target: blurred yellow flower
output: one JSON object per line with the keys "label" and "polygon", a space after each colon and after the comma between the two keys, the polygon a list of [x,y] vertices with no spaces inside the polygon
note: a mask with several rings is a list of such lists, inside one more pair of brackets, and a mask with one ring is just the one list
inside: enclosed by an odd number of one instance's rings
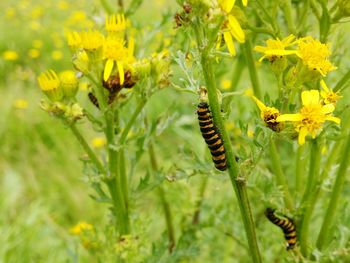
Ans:
{"label": "blurred yellow flower", "polygon": [[320,84],[322,88],[322,89],[320,92],[321,97],[323,98],[324,104],[331,104],[336,105],[337,101],[341,98],[343,97],[339,95],[338,96],[338,92],[334,92],[328,88],[324,80],[322,80],[321,79]]}
{"label": "blurred yellow flower", "polygon": [[16,9],[12,7],[8,7],[5,11],[5,16],[8,18],[12,18],[16,16]]}
{"label": "blurred yellow flower", "polygon": [[14,107],[18,109],[27,109],[28,107],[28,101],[24,99],[16,99],[13,104]]}
{"label": "blurred yellow flower", "polygon": [[331,54],[331,52],[328,44],[324,44],[317,40],[309,36],[298,40],[299,45],[297,54],[302,60],[305,65],[311,70],[317,70],[322,76],[326,76],[329,72],[335,70],[336,68],[328,59]]}
{"label": "blurred yellow flower", "polygon": [[308,91],[303,91],[301,95],[302,101],[303,106],[299,113],[295,114],[286,114],[280,115],[277,119],[278,122],[282,122],[289,121],[295,122],[295,130],[299,133],[298,140],[299,144],[302,145],[305,143],[305,137],[309,134],[311,134],[312,138],[316,137],[318,131],[322,129],[322,124],[326,121],[332,121],[338,124],[340,123],[340,119],[331,115],[335,108],[333,104],[328,104],[324,105],[320,103],[319,92],[318,90],[310,90]]}
{"label": "blurred yellow flower", "polygon": [[82,233],[82,232],[89,231],[93,231],[94,229],[93,225],[90,224],[85,222],[79,222],[79,223],[74,226],[75,227],[70,228],[69,232],[74,235],[78,235]]}
{"label": "blurred yellow flower", "polygon": [[286,48],[291,46],[297,43],[297,42],[294,35],[290,35],[285,38],[281,40],[279,38],[275,39],[268,39],[266,42],[266,46],[256,46],[253,50],[265,54],[259,60],[259,62],[266,58],[270,61],[274,61],[276,58],[280,58],[284,56],[289,55],[297,54],[297,50],[286,50]]}
{"label": "blurred yellow flower", "polygon": [[103,137],[96,137],[92,139],[91,143],[94,148],[101,148],[106,145],[106,139]]}
{"label": "blurred yellow flower", "polygon": [[231,88],[231,84],[232,84],[231,80],[227,79],[223,79],[221,82],[221,86],[223,90],[227,90]]}
{"label": "blurred yellow flower", "polygon": [[33,59],[38,58],[40,55],[40,51],[37,49],[33,48],[32,50],[31,48],[28,52],[28,56]]}
{"label": "blurred yellow flower", "polygon": [[57,8],[61,10],[67,10],[69,7],[69,3],[67,1],[61,0],[63,1],[59,1],[57,4]]}
{"label": "blurred yellow flower", "polygon": [[29,24],[30,29],[32,29],[34,31],[39,31],[41,28],[41,23],[37,21],[31,21]]}
{"label": "blurred yellow flower", "polygon": [[2,56],[4,60],[9,61],[14,61],[18,59],[18,57],[19,57],[17,52],[13,50],[7,50],[3,52]]}
{"label": "blurred yellow flower", "polygon": [[53,52],[52,50],[51,56],[53,60],[61,60],[63,58],[63,54],[62,51],[58,50],[54,50]]}
{"label": "blurred yellow flower", "polygon": [[30,15],[32,19],[37,19],[41,17],[42,17],[44,9],[43,11],[43,7],[39,6],[35,6],[37,7],[34,7],[31,11]]}
{"label": "blurred yellow flower", "polygon": [[37,49],[38,49],[42,48],[43,44],[43,41],[39,39],[36,39],[32,41],[32,46]]}

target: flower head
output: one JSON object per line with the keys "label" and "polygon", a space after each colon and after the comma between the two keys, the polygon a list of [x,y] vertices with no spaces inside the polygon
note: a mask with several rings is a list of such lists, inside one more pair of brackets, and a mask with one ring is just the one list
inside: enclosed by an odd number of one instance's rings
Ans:
{"label": "flower head", "polygon": [[75,97],[76,94],[78,90],[78,86],[79,82],[78,78],[76,76],[75,72],[70,70],[65,70],[67,71],[63,71],[59,74],[59,78],[61,82],[61,86],[65,97],[69,98],[71,97]]}
{"label": "flower head", "polygon": [[309,134],[311,134],[312,138],[315,138],[317,134],[322,128],[322,124],[327,120],[332,121],[338,124],[340,123],[340,119],[331,115],[335,108],[333,104],[328,104],[324,105],[320,103],[319,92],[318,90],[312,90],[308,91],[303,91],[301,95],[302,101],[303,106],[299,113],[295,114],[284,114],[277,117],[277,121],[280,122],[290,121],[295,122],[295,130],[299,133],[298,140],[299,144],[302,145],[305,143],[305,137]]}
{"label": "flower head", "polygon": [[127,65],[135,61],[133,54],[134,48],[134,43],[133,38],[130,38],[128,47],[125,47],[125,43],[122,39],[115,37],[107,37],[103,47],[103,59],[106,59],[106,63],[105,65],[103,78],[105,82],[108,79],[112,72],[115,63],[116,63],[120,79],[120,84],[124,83],[124,70]]}
{"label": "flower head", "polygon": [[113,15],[109,17],[106,17],[105,27],[107,32],[111,35],[113,34],[117,34],[121,32],[125,31],[127,25],[126,20],[124,14],[120,15],[119,13],[117,16]]}
{"label": "flower head", "polygon": [[322,76],[326,76],[329,72],[334,70],[337,68],[327,59],[331,54],[328,44],[324,44],[317,40],[310,37],[300,38],[298,43],[299,43],[297,55],[301,58],[304,64],[311,70],[315,70],[319,72]]}
{"label": "flower head", "polygon": [[18,59],[18,57],[19,57],[17,52],[13,50],[8,50],[4,52],[3,52],[2,56],[4,60],[10,61],[14,61]]}
{"label": "flower head", "polygon": [[[244,43],[245,41],[245,34],[238,20],[237,19],[231,12],[235,2],[235,0],[219,0],[219,5],[223,12],[226,14],[227,18],[223,23],[222,34],[230,54],[233,56],[236,54],[233,39],[235,39],[240,43]],[[217,49],[218,47],[219,49],[222,38],[221,34],[218,39]]]}
{"label": "flower head", "polygon": [[255,102],[260,110],[260,114],[261,118],[265,123],[267,127],[274,131],[279,132],[283,127],[283,125],[275,120],[280,116],[280,114],[279,110],[273,107],[269,107],[267,106],[262,102],[254,96],[251,96],[252,98]]}
{"label": "flower head", "polygon": [[90,224],[85,222],[80,222],[77,224],[69,230],[70,233],[74,235],[78,235],[83,232],[86,231],[93,231],[94,228],[93,225]]}
{"label": "flower head", "polygon": [[266,42],[266,46],[257,46],[253,49],[256,51],[265,54],[259,60],[259,62],[266,58],[271,62],[272,62],[277,58],[282,58],[283,56],[296,54],[298,52],[294,50],[286,50],[286,48],[291,46],[298,42],[296,40],[295,42],[295,37],[294,35],[290,35],[285,38],[281,40],[279,38],[275,39],[268,39]]}
{"label": "flower head", "polygon": [[324,104],[331,104],[335,105],[340,98],[342,98],[342,96],[338,95],[338,93],[333,91],[328,88],[324,80],[321,80],[320,83],[323,90],[321,90],[320,94],[323,99]]}
{"label": "flower head", "polygon": [[46,94],[48,98],[52,101],[58,101],[62,100],[64,94],[62,92],[60,80],[56,73],[52,70],[48,70],[48,71],[41,73],[37,78],[40,87],[44,94]]}
{"label": "flower head", "polygon": [[[81,42],[81,46],[84,50],[89,51],[94,51],[101,47],[103,47],[102,46],[104,42],[104,37],[99,31],[95,30],[92,30],[88,31],[80,32],[79,37],[80,35]],[[78,42],[78,38],[76,38],[77,43]]]}

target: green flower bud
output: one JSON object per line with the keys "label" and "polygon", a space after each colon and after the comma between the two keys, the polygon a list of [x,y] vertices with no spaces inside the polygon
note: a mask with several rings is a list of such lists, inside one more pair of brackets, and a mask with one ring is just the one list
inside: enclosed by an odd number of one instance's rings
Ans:
{"label": "green flower bud", "polygon": [[67,71],[64,71],[59,74],[59,78],[61,82],[61,87],[66,98],[74,98],[78,90],[78,86],[79,82],[78,78],[76,76],[75,72],[70,70],[65,70]]}
{"label": "green flower bud", "polygon": [[41,73],[37,78],[39,85],[39,86],[42,91],[50,100],[54,102],[63,100],[64,95],[61,86],[60,80],[57,75],[53,70],[48,70],[48,71]]}

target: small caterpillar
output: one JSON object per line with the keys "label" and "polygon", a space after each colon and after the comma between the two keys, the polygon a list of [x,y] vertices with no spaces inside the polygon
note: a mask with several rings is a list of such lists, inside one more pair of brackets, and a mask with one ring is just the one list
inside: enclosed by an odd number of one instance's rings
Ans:
{"label": "small caterpillar", "polygon": [[88,97],[92,104],[93,104],[98,108],[99,108],[99,104],[97,99],[95,95],[91,92],[89,92],[88,95]]}
{"label": "small caterpillar", "polygon": [[207,102],[200,102],[197,108],[197,112],[198,116],[199,124],[202,135],[206,142],[210,150],[212,157],[213,163],[214,161],[215,166],[218,170],[223,171],[227,169],[227,162],[226,157],[225,150],[221,136],[217,128],[213,123],[213,122]]}
{"label": "small caterpillar", "polygon": [[280,218],[278,217],[274,214],[275,210],[271,208],[267,208],[265,212],[266,217],[270,220],[269,221],[278,226],[283,230],[284,236],[287,242],[287,250],[292,249],[295,247],[297,241],[297,237],[296,228],[294,223],[292,219],[284,215],[285,219]]}

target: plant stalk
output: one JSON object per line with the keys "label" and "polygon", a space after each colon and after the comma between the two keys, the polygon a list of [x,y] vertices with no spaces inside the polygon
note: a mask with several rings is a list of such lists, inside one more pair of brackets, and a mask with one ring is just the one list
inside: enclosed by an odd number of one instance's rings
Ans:
{"label": "plant stalk", "polygon": [[245,43],[243,45],[243,49],[245,54],[247,66],[248,68],[252,86],[254,93],[254,94],[258,99],[262,99],[262,95],[258,78],[257,69],[256,71],[255,61],[253,57],[252,48],[251,42],[248,38]]}

